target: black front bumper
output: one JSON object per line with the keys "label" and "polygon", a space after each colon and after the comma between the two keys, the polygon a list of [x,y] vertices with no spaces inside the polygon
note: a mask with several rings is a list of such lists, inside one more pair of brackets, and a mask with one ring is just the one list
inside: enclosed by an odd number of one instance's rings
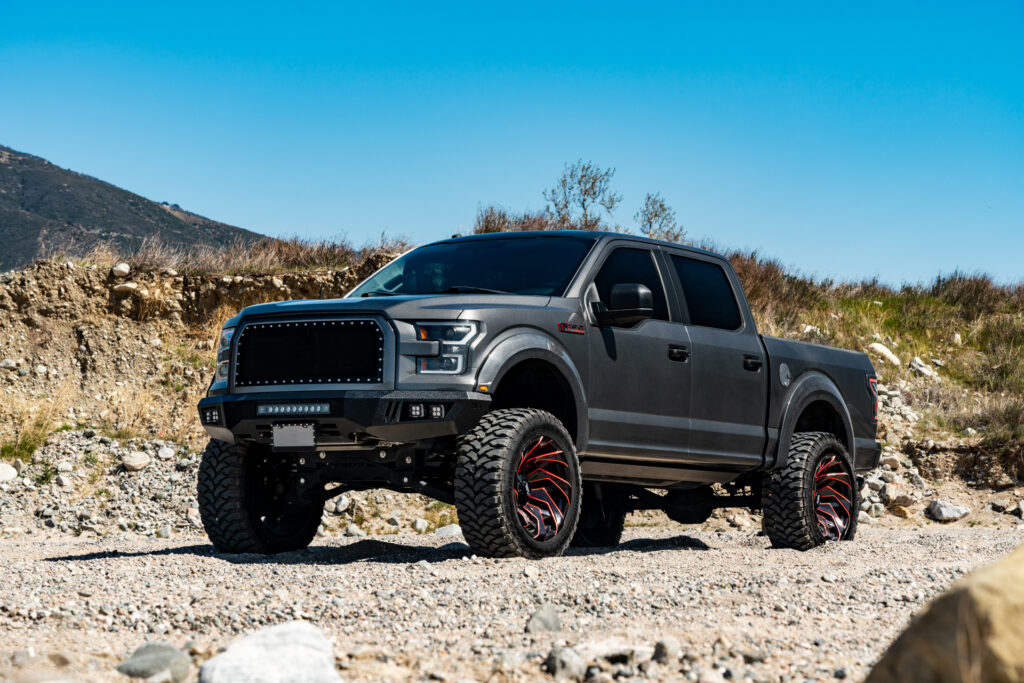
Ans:
{"label": "black front bumper", "polygon": [[[311,423],[316,425],[317,445],[326,448],[371,440],[410,443],[430,438],[460,434],[471,428],[490,407],[490,396],[473,392],[443,391],[397,391],[350,390],[346,391],[308,391],[212,395],[201,399],[198,405],[201,422],[212,438],[229,442],[248,441],[271,443],[273,424]],[[328,403],[328,413],[313,415],[258,415],[258,406],[305,403]],[[427,406],[427,415],[421,418],[411,418],[409,408],[413,403]],[[444,406],[444,417],[429,418],[430,405]]]}

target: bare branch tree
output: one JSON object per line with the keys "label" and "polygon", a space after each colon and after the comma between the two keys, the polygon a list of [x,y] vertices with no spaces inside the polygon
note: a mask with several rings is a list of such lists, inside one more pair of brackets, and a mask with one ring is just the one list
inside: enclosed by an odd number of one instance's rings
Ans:
{"label": "bare branch tree", "polygon": [[667,205],[660,193],[648,193],[640,210],[635,214],[634,218],[641,233],[648,237],[675,242],[683,242],[686,234],[685,230],[677,225],[675,211]]}
{"label": "bare branch tree", "polygon": [[610,216],[622,197],[611,190],[611,180],[615,172],[614,168],[603,169],[592,162],[585,162],[579,160],[574,164],[565,166],[563,173],[553,188],[544,191],[543,196],[548,203],[547,210],[551,217],[551,221],[557,228],[571,228],[587,230],[596,230],[604,227],[602,211]]}

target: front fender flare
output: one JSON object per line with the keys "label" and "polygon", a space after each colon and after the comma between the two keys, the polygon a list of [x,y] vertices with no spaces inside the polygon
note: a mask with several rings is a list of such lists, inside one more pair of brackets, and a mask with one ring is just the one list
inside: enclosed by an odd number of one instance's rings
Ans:
{"label": "front fender flare", "polygon": [[839,436],[846,446],[852,469],[855,456],[854,432],[850,415],[844,399],[836,384],[827,376],[820,372],[812,371],[803,374],[795,380],[783,400],[782,418],[775,450],[774,463],[770,469],[779,469],[787,464],[790,444],[796,424],[804,409],[816,401],[824,401],[834,408],[840,417],[845,434]]}
{"label": "front fender flare", "polygon": [[488,386],[488,393],[493,393],[500,384],[502,378],[512,367],[526,360],[543,360],[554,366],[561,374],[572,391],[577,419],[577,429],[576,440],[577,450],[584,450],[587,438],[588,430],[586,394],[581,376],[567,350],[551,338],[539,332],[519,332],[506,337],[497,342],[489,351],[486,359],[477,374],[477,387]]}

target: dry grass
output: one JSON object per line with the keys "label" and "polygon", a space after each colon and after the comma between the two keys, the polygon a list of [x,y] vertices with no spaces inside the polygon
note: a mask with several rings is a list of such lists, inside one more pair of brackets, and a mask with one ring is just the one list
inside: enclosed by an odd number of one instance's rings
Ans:
{"label": "dry grass", "polygon": [[75,405],[79,393],[74,384],[65,381],[52,392],[35,396],[22,396],[16,395],[9,398],[7,408],[13,415],[14,439],[0,445],[0,458],[30,462],[36,450],[44,444],[49,435],[60,427],[60,418],[67,413],[68,408]]}
{"label": "dry grass", "polygon": [[399,253],[408,249],[409,243],[402,238],[390,238],[382,234],[378,241],[357,248],[345,240],[328,241],[310,240],[295,237],[285,240],[266,238],[253,243],[238,241],[221,248],[205,248],[183,249],[169,245],[155,238],[147,238],[136,251],[127,255],[119,254],[106,245],[99,246],[77,260],[83,264],[109,267],[124,260],[137,271],[157,271],[172,269],[185,274],[264,274],[293,271],[339,269],[350,267],[368,254],[384,251]]}

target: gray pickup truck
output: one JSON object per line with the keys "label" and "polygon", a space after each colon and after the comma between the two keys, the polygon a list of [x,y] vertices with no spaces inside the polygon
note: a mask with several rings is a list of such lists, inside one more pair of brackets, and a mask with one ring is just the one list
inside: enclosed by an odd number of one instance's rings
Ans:
{"label": "gray pickup truck", "polygon": [[628,511],[659,508],[678,523],[701,523],[719,506],[761,508],[766,534],[774,547],[808,549],[829,540],[853,539],[859,509],[857,475],[878,463],[876,379],[870,360],[861,353],[759,335],[734,269],[721,255],[680,245],[613,233],[563,231],[510,233],[457,237],[414,249],[373,274],[342,299],[290,301],[250,306],[224,324],[215,376],[198,408],[202,424],[211,437],[197,478],[199,507],[207,534],[220,551],[273,553],[306,547],[316,535],[326,501],[342,492],[378,488],[421,493],[456,506],[465,540],[479,555],[541,557],[560,554],[569,546],[616,546]]}

